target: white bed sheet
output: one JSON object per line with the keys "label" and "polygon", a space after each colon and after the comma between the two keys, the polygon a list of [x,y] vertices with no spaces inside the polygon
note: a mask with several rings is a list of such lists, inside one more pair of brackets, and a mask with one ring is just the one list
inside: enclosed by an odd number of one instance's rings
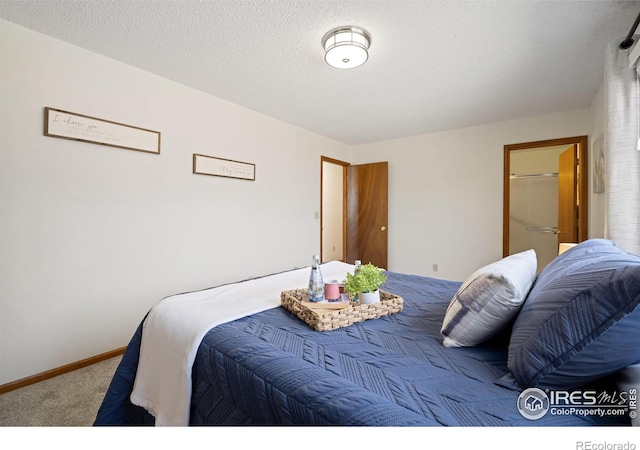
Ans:
{"label": "white bed sheet", "polygon": [[[191,389],[191,370],[199,346],[205,334],[213,327],[243,317],[280,306],[280,293],[284,290],[303,288],[308,284],[310,268],[304,268],[195,292],[168,297],[154,305],[143,324],[139,362],[131,398],[132,403],[144,408],[155,417],[156,426],[185,426],[189,424]],[[321,269],[324,279],[344,280],[347,272],[352,272],[355,266],[337,261],[322,264]]]}

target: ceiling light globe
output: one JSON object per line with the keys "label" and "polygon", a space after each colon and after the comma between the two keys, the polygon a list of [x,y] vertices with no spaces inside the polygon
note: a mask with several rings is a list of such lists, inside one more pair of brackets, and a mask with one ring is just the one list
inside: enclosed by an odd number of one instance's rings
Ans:
{"label": "ceiling light globe", "polygon": [[322,40],[323,47],[325,50],[325,61],[334,68],[348,69],[357,67],[365,63],[368,58],[368,50],[371,40],[370,35],[364,30],[357,27],[339,27],[325,34]]}
{"label": "ceiling light globe", "polygon": [[325,56],[326,62],[333,67],[346,69],[358,67],[368,60],[368,53],[364,48],[353,45],[338,45],[340,46],[335,46],[328,50]]}

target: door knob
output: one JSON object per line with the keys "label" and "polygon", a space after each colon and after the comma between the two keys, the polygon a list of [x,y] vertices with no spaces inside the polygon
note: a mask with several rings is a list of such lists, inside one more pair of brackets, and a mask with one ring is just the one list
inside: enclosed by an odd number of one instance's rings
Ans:
{"label": "door knob", "polygon": [[382,226],[380,230],[380,231],[384,231],[383,232],[386,230],[386,226]]}

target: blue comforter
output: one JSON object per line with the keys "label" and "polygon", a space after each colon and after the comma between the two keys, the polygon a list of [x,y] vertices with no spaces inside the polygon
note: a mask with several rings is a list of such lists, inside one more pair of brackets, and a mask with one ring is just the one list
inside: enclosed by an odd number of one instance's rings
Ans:
{"label": "blue comforter", "polygon": [[[194,425],[270,425],[417,426],[571,426],[628,424],[628,420],[575,415],[559,416],[548,415],[538,420],[530,420],[522,416],[517,409],[517,399],[522,390],[499,381],[508,373],[506,366],[508,339],[507,332],[482,346],[471,348],[446,348],[442,345],[440,329],[446,308],[460,283],[424,277],[387,272],[388,279],[383,289],[403,297],[404,309],[401,313],[326,332],[316,332],[283,308],[276,308],[215,327],[206,334],[199,348],[192,374],[193,390],[190,423]],[[141,334],[140,326],[128,346],[96,418],[95,425],[154,425],[153,417],[129,401],[136,370]]]}

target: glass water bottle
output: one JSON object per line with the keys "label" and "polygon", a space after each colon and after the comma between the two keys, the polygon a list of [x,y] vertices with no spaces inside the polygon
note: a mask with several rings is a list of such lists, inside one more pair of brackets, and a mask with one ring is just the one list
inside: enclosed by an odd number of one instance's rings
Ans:
{"label": "glass water bottle", "polygon": [[324,300],[324,283],[320,268],[319,256],[314,254],[313,259],[309,281],[309,301],[314,302],[319,302]]}

